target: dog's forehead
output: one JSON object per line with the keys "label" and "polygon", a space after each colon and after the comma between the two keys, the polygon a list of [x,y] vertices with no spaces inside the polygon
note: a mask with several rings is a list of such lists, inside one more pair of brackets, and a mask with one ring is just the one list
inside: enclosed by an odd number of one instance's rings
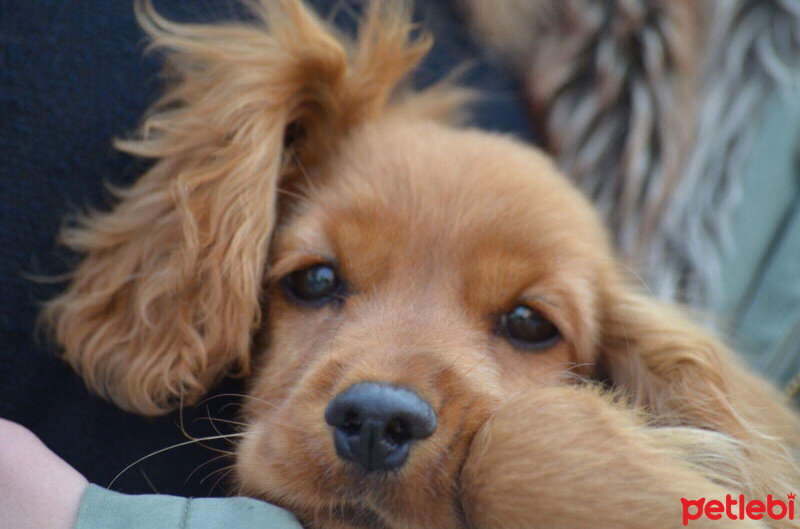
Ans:
{"label": "dog's forehead", "polygon": [[546,156],[512,139],[475,130],[457,130],[429,122],[388,120],[360,128],[343,141],[338,156],[309,176],[308,200],[302,202],[278,235],[275,257],[292,250],[322,255],[342,261],[351,273],[364,277],[399,268],[413,268],[414,276],[458,269],[475,278],[532,278],[546,274],[557,267],[568,270],[577,262],[597,261],[596,254],[605,250],[605,233],[591,206],[575,188],[561,176]]}
{"label": "dog's forehead", "polygon": [[474,130],[457,130],[434,123],[388,120],[360,128],[343,141],[339,155],[321,169],[317,185],[310,185],[308,202],[298,217],[306,232],[323,232],[333,245],[350,244],[366,245],[387,244],[407,252],[460,254],[476,245],[485,253],[495,247],[504,254],[513,251],[529,254],[604,250],[606,234],[593,209],[580,193],[559,173],[549,159],[538,151],[510,138]]}

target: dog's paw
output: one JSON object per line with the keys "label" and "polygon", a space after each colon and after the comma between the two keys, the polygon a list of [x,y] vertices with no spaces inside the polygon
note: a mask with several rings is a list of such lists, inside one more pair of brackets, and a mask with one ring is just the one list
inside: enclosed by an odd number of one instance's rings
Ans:
{"label": "dog's paw", "polygon": [[[736,473],[724,466],[717,470],[717,461],[726,462],[735,452],[736,446],[725,437],[714,434],[702,435],[693,430],[676,428],[655,429],[647,426],[640,415],[592,388],[580,387],[540,388],[517,398],[499,410],[482,428],[475,437],[461,475],[462,500],[470,527],[484,529],[497,527],[571,529],[607,527],[639,529],[646,522],[650,528],[683,527],[682,498],[724,499]],[[694,527],[726,527],[730,520],[710,520],[706,518],[693,521]],[[736,528],[759,527],[758,522],[738,519]]]}

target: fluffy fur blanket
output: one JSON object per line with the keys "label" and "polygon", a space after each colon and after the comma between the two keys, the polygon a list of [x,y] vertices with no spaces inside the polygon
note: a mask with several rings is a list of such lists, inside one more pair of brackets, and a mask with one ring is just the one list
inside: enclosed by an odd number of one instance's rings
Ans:
{"label": "fluffy fur blanket", "polygon": [[493,0],[459,0],[474,30],[486,46],[523,77],[533,117],[549,148],[563,167],[599,203],[614,231],[618,245],[655,293],[664,298],[682,300],[701,307],[713,305],[718,294],[720,259],[732,241],[727,229],[731,213],[740,200],[740,183],[767,97],[798,80],[800,70],[800,0]]}

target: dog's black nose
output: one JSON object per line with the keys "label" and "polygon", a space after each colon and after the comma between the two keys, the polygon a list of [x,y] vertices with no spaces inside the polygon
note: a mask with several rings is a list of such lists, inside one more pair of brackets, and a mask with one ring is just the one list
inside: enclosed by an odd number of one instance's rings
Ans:
{"label": "dog's black nose", "polygon": [[365,382],[353,385],[335,397],[328,405],[325,412],[325,420],[334,430],[334,444],[339,457],[358,463],[367,471],[396,469],[401,467],[407,459],[411,441],[427,438],[434,432],[437,424],[435,414],[431,406],[412,391],[385,384]]}

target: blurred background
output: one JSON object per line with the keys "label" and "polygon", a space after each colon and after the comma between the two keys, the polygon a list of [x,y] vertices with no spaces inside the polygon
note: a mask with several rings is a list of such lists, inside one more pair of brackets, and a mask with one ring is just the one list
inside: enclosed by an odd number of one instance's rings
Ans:
{"label": "blurred background", "polygon": [[[414,82],[421,86],[433,83],[464,62],[470,66],[462,81],[485,94],[474,110],[475,125],[515,136],[544,147],[604,213],[623,256],[655,296],[685,304],[706,324],[724,334],[753,367],[792,393],[800,365],[800,175],[797,156],[800,143],[800,0],[416,0],[415,16],[437,41]],[[131,132],[160,89],[158,56],[142,56],[145,44],[129,0],[0,0],[0,416],[28,425],[52,449],[95,482],[104,485],[128,465],[157,450],[186,441],[179,425],[195,438],[232,430],[223,420],[235,419],[242,381],[228,380],[201,406],[154,420],[127,414],[88,394],[80,380],[54,356],[54,346],[36,336],[35,319],[39,304],[62,286],[31,278],[63,274],[77,259],[53,245],[63,217],[88,207],[105,208],[110,202],[102,184],[128,185],[147,165],[112,150],[111,140]],[[126,492],[158,492],[196,496],[224,494],[224,473],[230,460],[195,444],[149,458],[121,476],[113,488]],[[208,21],[248,16],[234,0],[155,0],[158,10],[176,20]],[[346,31],[354,31],[361,2],[345,0],[310,0],[321,14]],[[226,443],[210,444],[225,451]]]}
{"label": "blurred background", "polygon": [[618,248],[656,297],[686,303],[698,317],[727,336],[756,369],[794,392],[793,380],[800,369],[800,181],[797,164],[800,99],[800,2],[793,0],[617,0],[603,3],[589,0],[459,0],[473,36],[522,83],[531,118],[544,147],[556,157],[563,168],[599,205],[613,230]]}

